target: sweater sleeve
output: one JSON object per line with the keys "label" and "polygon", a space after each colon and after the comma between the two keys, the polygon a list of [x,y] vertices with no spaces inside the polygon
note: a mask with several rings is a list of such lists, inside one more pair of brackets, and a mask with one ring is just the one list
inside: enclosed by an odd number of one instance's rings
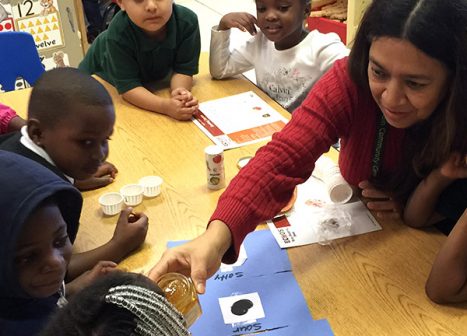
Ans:
{"label": "sweater sleeve", "polygon": [[346,59],[339,62],[314,86],[301,106],[293,113],[292,118],[283,130],[273,135],[272,141],[258,151],[253,159],[240,172],[232,181],[220,198],[216,209],[210,220],[220,220],[227,224],[232,234],[233,244],[224,257],[224,262],[233,262],[237,257],[240,246],[246,235],[255,229],[258,224],[273,217],[289,200],[296,185],[305,182],[314,169],[314,164],[318,157],[329,149],[345,131],[351,122],[352,101],[357,94],[347,87],[351,84],[347,74]]}
{"label": "sweater sleeve", "polygon": [[218,79],[227,78],[244,72],[253,69],[254,65],[247,57],[248,45],[243,43],[237,47],[230,51],[230,36],[231,30],[219,31],[215,25],[211,30],[210,50],[209,57],[209,67],[212,78]]}
{"label": "sweater sleeve", "polygon": [[4,134],[8,132],[8,127],[11,120],[17,116],[16,112],[14,110],[7,106],[0,103],[0,134]]}

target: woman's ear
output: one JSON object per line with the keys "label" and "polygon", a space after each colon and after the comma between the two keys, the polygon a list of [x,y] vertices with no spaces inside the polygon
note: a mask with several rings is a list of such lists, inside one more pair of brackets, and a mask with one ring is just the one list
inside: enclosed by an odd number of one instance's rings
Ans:
{"label": "woman's ear", "polygon": [[36,145],[41,146],[41,142],[43,135],[43,130],[42,130],[40,121],[34,118],[31,118],[27,120],[27,131],[30,138]]}

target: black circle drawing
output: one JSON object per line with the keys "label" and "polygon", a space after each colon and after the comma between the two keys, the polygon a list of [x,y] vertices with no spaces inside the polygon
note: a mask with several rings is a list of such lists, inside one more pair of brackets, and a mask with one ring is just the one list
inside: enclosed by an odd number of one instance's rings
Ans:
{"label": "black circle drawing", "polygon": [[247,299],[242,299],[232,304],[231,311],[233,314],[238,316],[245,315],[252,306],[253,308],[253,302]]}

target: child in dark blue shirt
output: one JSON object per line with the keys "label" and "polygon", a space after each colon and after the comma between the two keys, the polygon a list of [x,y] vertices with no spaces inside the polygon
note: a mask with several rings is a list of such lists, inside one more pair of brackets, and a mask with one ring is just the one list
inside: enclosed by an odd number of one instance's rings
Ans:
{"label": "child in dark blue shirt", "polygon": [[[0,281],[0,334],[11,336],[29,336],[36,335],[59,304],[65,302],[64,279],[71,256],[72,245],[77,233],[82,202],[79,191],[46,168],[31,160],[10,152],[0,151],[0,209]],[[116,266],[112,263],[100,263],[90,272],[74,281],[70,286],[69,294]]]}

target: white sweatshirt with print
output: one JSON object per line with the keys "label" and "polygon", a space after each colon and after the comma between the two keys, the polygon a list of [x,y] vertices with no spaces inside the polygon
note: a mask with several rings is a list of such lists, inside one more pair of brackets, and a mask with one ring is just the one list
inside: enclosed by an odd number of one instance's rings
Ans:
{"label": "white sweatshirt with print", "polygon": [[315,30],[310,32],[297,46],[284,50],[276,50],[274,43],[267,39],[265,35],[260,31],[253,37],[234,46],[230,45],[230,30],[219,31],[215,25],[211,30],[210,53],[210,72],[212,77],[218,79],[230,77],[255,68],[257,85],[271,97],[286,109],[291,112],[298,107],[316,81],[330,68],[334,61],[348,55],[349,51],[335,33],[323,34]]}

